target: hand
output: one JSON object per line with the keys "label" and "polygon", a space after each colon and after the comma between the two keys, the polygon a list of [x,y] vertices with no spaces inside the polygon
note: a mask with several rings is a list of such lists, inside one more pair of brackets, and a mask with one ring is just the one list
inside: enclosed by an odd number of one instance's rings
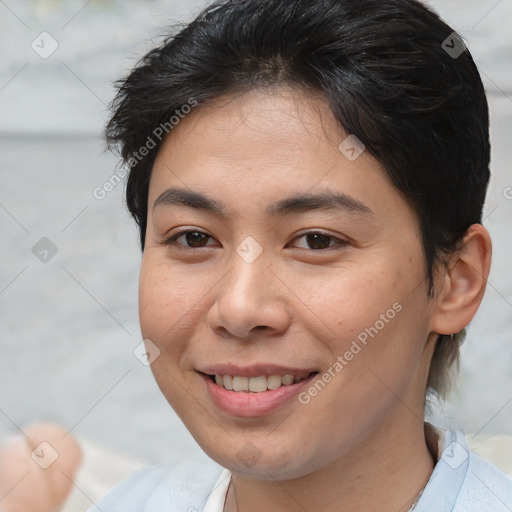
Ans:
{"label": "hand", "polygon": [[0,448],[0,511],[5,512],[56,512],[61,508],[73,487],[72,481],[82,460],[82,451],[77,440],[61,426],[49,423],[35,423],[23,429],[26,435],[20,434],[1,443]]}

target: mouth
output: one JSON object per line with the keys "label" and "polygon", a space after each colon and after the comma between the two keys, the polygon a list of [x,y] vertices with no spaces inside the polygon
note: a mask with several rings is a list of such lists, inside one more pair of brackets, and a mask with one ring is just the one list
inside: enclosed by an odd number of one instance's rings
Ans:
{"label": "mouth", "polygon": [[303,372],[295,374],[288,373],[280,374],[261,375],[252,377],[241,375],[227,375],[217,374],[207,375],[216,385],[230,391],[252,393],[262,393],[271,390],[279,389],[280,387],[293,385],[308,379],[314,375],[318,374],[317,370],[310,372]]}
{"label": "mouth", "polygon": [[290,407],[294,402],[293,398],[319,374],[318,370],[309,370],[285,368],[272,365],[259,365],[245,368],[228,365],[221,365],[199,372],[205,383],[207,392],[216,407],[222,412],[230,416],[250,418],[255,418],[271,414],[280,410],[285,406]]}

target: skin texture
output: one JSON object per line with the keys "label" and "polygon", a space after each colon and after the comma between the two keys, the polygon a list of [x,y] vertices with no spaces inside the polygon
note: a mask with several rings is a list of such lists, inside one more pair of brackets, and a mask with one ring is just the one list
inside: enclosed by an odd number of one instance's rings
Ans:
{"label": "skin texture", "polygon": [[[150,181],[148,223],[139,287],[140,319],[143,336],[159,347],[160,353],[151,366],[160,389],[205,452],[234,473],[224,510],[249,512],[268,509],[341,511],[372,510],[388,511],[407,510],[425,484],[434,466],[424,436],[425,391],[429,365],[438,333],[456,333],[469,323],[481,301],[489,268],[491,244],[484,227],[473,225],[462,248],[436,276],[437,296],[429,300],[417,218],[403,196],[392,186],[379,163],[366,150],[352,162],[337,149],[346,136],[335,122],[327,104],[315,94],[284,87],[221,98],[193,110],[173,131],[159,150]],[[307,405],[293,398],[273,413],[255,418],[228,416],[214,405],[197,370],[213,364],[229,363],[245,366],[263,362],[327,372],[363,330],[373,326],[395,303],[402,308]],[[362,214],[344,210],[313,210],[274,217],[265,213],[266,206],[293,194],[342,192],[364,203],[372,213]],[[156,198],[171,187],[199,192],[225,204],[229,214],[224,218],[198,208],[161,204],[152,209]],[[165,240],[185,227],[210,235],[206,246],[190,249],[184,236],[166,245]],[[263,249],[252,264],[243,260],[235,249],[250,235]],[[304,231],[331,236],[323,250],[311,249]],[[257,455],[249,465],[239,456],[249,448]]]}
{"label": "skin texture", "polygon": [[[4,442],[0,448],[0,510],[7,512],[54,512],[60,510],[73,487],[72,481],[82,460],[82,450],[77,440],[62,426],[50,423],[35,423],[24,428],[25,436],[20,435]],[[32,456],[33,451],[40,456],[41,465],[54,461],[46,467],[36,464]]]}

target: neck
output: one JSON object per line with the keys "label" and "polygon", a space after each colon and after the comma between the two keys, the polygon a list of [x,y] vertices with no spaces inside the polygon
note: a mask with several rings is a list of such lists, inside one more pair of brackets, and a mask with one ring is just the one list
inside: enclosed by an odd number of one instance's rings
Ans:
{"label": "neck", "polygon": [[[436,453],[436,448],[427,444],[423,423],[410,413],[407,420],[402,422],[399,429],[384,425],[363,442],[339,459],[317,471],[297,479],[285,481],[255,479],[244,475],[233,473],[225,504],[224,512],[257,512],[274,509],[284,512],[303,510],[321,510],[325,512],[354,512],[364,510],[378,510],[382,512],[407,512],[427,482],[434,467],[434,463],[431,452]],[[429,443],[432,436],[428,435]]]}

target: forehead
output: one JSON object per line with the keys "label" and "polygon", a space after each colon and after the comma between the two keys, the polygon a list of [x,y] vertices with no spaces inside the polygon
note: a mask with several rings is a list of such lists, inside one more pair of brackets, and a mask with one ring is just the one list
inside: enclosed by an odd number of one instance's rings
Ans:
{"label": "forehead", "polygon": [[177,125],[163,144],[176,148],[178,140],[183,145],[192,144],[212,159],[233,160],[240,159],[246,163],[247,156],[261,149],[267,149],[258,154],[259,159],[267,160],[267,164],[288,164],[306,151],[311,151],[312,146],[320,143],[322,139],[330,139],[334,145],[342,136],[342,131],[336,123],[330,108],[321,96],[288,87],[272,89],[252,90],[232,96],[223,96],[198,106]]}
{"label": "forehead", "polygon": [[290,88],[255,90],[235,96],[225,96],[196,107],[191,113],[184,117],[163,142],[155,161],[150,184],[150,207],[166,188],[178,186],[218,197],[224,197],[229,205],[231,195],[239,201],[244,200],[247,207],[252,203],[276,201],[286,196],[330,189],[355,196],[363,196],[387,210],[392,203],[402,198],[390,183],[380,163],[365,150],[357,159],[349,159],[340,149],[340,145],[348,136],[337,123],[327,102],[320,96]]}

